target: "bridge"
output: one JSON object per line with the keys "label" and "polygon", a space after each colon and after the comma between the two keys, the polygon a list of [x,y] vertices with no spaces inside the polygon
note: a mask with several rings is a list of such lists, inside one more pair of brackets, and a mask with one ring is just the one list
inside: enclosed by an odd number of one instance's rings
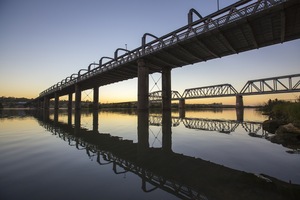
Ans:
{"label": "bridge", "polygon": [[[171,100],[179,100],[179,108],[184,108],[185,100],[188,99],[215,98],[213,97],[236,97],[236,107],[238,108],[243,107],[243,96],[252,95],[276,94],[279,93],[289,93],[300,92],[300,74],[294,74],[290,75],[274,77],[252,80],[248,81],[239,92],[230,84],[222,84],[210,86],[200,87],[195,88],[185,89],[182,95],[177,91],[171,91]],[[149,101],[162,101],[162,91],[154,91],[149,94]]]}
{"label": "bridge", "polygon": [[[93,97],[94,107],[98,109],[99,95],[99,87],[137,77],[138,79],[138,91],[137,98],[139,110],[148,110],[149,106],[149,100],[148,96],[149,86],[149,73],[162,72],[162,95],[163,109],[167,110],[171,109],[171,70],[183,66],[201,62],[263,47],[297,39],[300,37],[300,17],[299,13],[300,3],[298,0],[242,0],[209,15],[204,17],[193,8],[188,14],[188,24],[161,37],[146,32],[142,37],[141,42],[141,46],[133,50],[129,50],[121,48],[116,49],[114,53],[114,57],[103,56],[98,63],[90,63],[86,69],[82,69],[57,83],[42,92],[34,101],[40,104],[48,110],[50,99],[55,98],[55,109],[58,109],[59,97],[61,96],[68,95],[69,101],[69,108],[72,108],[72,94],[75,93],[75,109],[79,111],[81,100],[81,92],[88,89],[93,89]],[[195,15],[198,20],[193,20]]]}

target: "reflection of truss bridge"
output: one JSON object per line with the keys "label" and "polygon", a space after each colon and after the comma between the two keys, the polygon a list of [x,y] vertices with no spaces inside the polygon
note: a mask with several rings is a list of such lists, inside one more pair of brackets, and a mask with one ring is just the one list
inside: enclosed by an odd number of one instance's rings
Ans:
{"label": "reflection of truss bridge", "polygon": [[[150,115],[149,118],[149,125],[154,126],[162,126],[162,117],[158,115]],[[179,126],[180,122],[180,118],[178,117],[172,117],[172,126],[174,127]]]}
{"label": "reflection of truss bridge", "polygon": [[[184,118],[182,119],[178,117],[172,117],[172,126],[174,127],[179,126],[181,121],[182,121],[185,127],[191,129],[195,129],[209,131],[215,131],[225,133],[235,132],[236,128],[241,124],[242,126],[245,130],[247,132],[252,136],[257,136],[257,134],[262,128],[262,123],[260,122],[251,122],[247,121],[241,122],[234,120],[224,120],[214,119],[192,118]],[[152,126],[162,126],[162,117],[157,115],[150,115],[149,120],[149,124]]]}
{"label": "reflection of truss bridge", "polygon": [[183,124],[184,124],[186,128],[192,129],[196,129],[210,131],[215,131],[227,133],[234,132],[235,130],[239,125],[240,124],[235,121],[231,120],[227,120],[227,121],[222,120],[204,119],[186,118],[183,120]]}
{"label": "reflection of truss bridge", "polygon": [[248,122],[243,122],[242,125],[243,127],[246,131],[247,132],[251,135],[249,136],[259,137],[263,137],[256,134],[262,129],[262,123]]}

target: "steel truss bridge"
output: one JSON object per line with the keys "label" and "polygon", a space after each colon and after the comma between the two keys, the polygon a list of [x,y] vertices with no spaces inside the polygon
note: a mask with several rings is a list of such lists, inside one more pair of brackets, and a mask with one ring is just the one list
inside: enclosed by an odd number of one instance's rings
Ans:
{"label": "steel truss bridge", "polygon": [[[250,136],[255,136],[259,137],[259,136],[263,137],[263,132],[260,136],[258,133],[261,129],[262,133],[262,122],[258,122],[244,121],[243,122],[235,120],[221,120],[217,119],[195,118],[186,118],[172,117],[172,126],[174,127],[179,126],[181,122],[182,122],[185,127],[191,129],[203,130],[208,131],[215,131],[223,133],[228,133],[235,132],[236,128],[240,126],[241,125],[244,129],[245,131],[249,133]],[[154,126],[163,126],[162,121],[162,116],[150,115],[149,118],[149,125]]]}
{"label": "steel truss bridge", "polygon": [[[203,98],[226,97],[238,96],[255,95],[271,94],[284,93],[289,93],[300,92],[300,74],[295,74],[291,75],[282,76],[267,78],[252,80],[248,81],[243,87],[239,93],[231,84],[224,84],[209,86],[193,88],[188,89],[184,90],[182,95],[177,91],[172,91],[172,100],[189,99]],[[162,101],[162,91],[156,91],[149,93],[149,101]]]}
{"label": "steel truss bridge", "polygon": [[[45,116],[36,115],[40,125],[57,137],[65,141],[70,145],[80,150],[85,151],[89,158],[96,161],[100,166],[107,165],[111,165],[113,172],[117,175],[129,172],[134,173],[142,179],[142,185],[141,187],[144,192],[151,192],[159,188],[181,199],[193,199],[206,200],[210,197],[216,197],[216,191],[222,189],[228,192],[226,195],[222,194],[218,198],[224,198],[241,197],[247,195],[250,199],[252,194],[248,192],[248,188],[245,190],[241,189],[236,195],[236,185],[241,185],[245,184],[245,177],[250,180],[247,184],[252,188],[260,192],[261,197],[269,198],[270,192],[274,193],[278,188],[285,187],[287,183],[277,182],[272,182],[277,189],[275,190],[271,187],[267,187],[270,183],[261,180],[261,178],[253,174],[232,169],[197,158],[175,153],[171,151],[164,152],[160,149],[150,148],[139,153],[139,143],[134,143],[130,140],[123,140],[122,138],[113,136],[107,133],[102,134],[97,131],[92,131],[76,126],[46,119]],[[223,183],[229,178],[233,184]],[[282,197],[287,194],[275,194]],[[152,186],[150,189],[148,185]],[[210,184],[207,184],[208,180]]]}
{"label": "steel truss bridge", "polygon": [[[168,91],[164,94],[169,95],[170,86],[170,70],[179,67],[243,52],[300,38],[300,4],[299,0],[241,0],[229,6],[209,15],[204,17],[193,8],[188,14],[188,24],[161,37],[148,33],[144,34],[141,39],[141,46],[133,50],[129,50],[121,48],[116,49],[113,57],[104,56],[100,58],[98,63],[90,63],[87,68],[81,69],[41,92],[39,96],[35,100],[38,104],[44,102],[44,108],[49,108],[49,102],[51,98],[55,98],[56,108],[58,108],[58,100],[60,96],[68,95],[71,102],[72,94],[75,93],[75,109],[80,109],[81,96],[81,92],[88,89],[94,89],[94,104],[98,104],[99,95],[98,90],[102,86],[138,77],[138,106],[142,109],[148,109],[148,75],[157,72],[165,72],[166,76],[163,78],[162,91]],[[163,104],[169,107],[169,96],[165,97],[168,104]],[[191,89],[190,93],[194,93]],[[196,89],[200,92],[201,89]]]}

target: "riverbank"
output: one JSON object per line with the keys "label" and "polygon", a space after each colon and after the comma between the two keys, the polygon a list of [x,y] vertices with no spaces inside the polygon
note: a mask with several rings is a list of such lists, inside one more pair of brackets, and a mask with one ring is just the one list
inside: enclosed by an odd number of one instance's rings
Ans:
{"label": "riverbank", "polygon": [[268,138],[272,142],[279,144],[281,144],[286,147],[293,149],[300,149],[300,101],[294,102],[289,102],[274,100],[275,101],[269,100],[267,104],[261,110],[268,115],[269,115],[269,119],[263,123],[263,129],[268,132],[274,134],[274,135]]}

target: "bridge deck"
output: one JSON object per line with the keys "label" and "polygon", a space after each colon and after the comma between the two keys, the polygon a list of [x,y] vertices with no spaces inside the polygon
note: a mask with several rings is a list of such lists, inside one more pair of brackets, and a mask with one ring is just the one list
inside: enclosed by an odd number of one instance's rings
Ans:
{"label": "bridge deck", "polygon": [[[71,80],[64,80],[46,90],[40,94],[40,97],[46,96],[53,97],[55,92],[59,92],[60,95],[65,95],[75,91],[75,84],[79,84],[82,90],[89,89],[95,86],[101,86],[137,77],[137,60],[143,58],[149,68],[149,73],[160,72],[163,67],[169,67],[174,68],[222,57],[229,55],[263,47],[300,38],[300,2],[296,0],[277,0],[271,1],[265,0],[263,1],[258,1],[243,8],[231,8],[225,9],[224,13],[211,17],[206,17],[192,23],[175,31],[135,49],[85,73]],[[114,54],[117,56],[117,50]]]}

